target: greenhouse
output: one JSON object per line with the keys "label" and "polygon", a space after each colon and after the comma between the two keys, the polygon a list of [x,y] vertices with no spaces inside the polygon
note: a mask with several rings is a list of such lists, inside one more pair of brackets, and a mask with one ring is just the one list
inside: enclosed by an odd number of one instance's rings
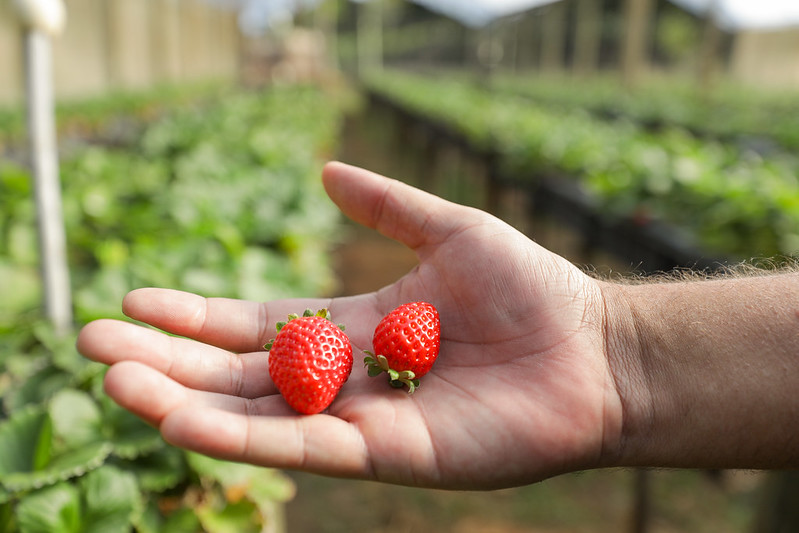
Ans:
{"label": "greenhouse", "polygon": [[799,4],[792,0],[74,0],[16,0],[0,4],[0,377],[0,531],[31,533],[122,532],[671,532],[774,533],[799,530],[799,398],[799,305]]}

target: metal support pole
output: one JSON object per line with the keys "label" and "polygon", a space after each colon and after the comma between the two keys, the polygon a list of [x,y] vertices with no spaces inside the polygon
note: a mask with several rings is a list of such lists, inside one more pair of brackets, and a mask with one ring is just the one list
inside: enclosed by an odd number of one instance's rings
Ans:
{"label": "metal support pole", "polygon": [[39,239],[40,255],[46,313],[59,335],[69,333],[73,325],[70,284],[66,255],[66,237],[63,218],[55,127],[52,75],[52,53],[50,37],[42,31],[31,28],[25,34],[25,50],[27,105],[31,163],[34,179],[34,188]]}

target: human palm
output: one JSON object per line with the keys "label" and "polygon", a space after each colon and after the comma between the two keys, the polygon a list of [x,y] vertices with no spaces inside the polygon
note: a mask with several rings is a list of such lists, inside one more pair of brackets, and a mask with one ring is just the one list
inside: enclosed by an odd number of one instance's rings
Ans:
{"label": "human palm", "polygon": [[[620,407],[604,353],[602,297],[599,285],[562,259],[542,249],[504,223],[480,211],[452,204],[407,186],[352,167],[334,163],[326,168],[324,178],[329,195],[350,217],[414,248],[420,263],[402,279],[374,293],[328,300],[288,300],[260,303],[202,297],[163,289],[141,289],[126,296],[123,306],[127,315],[182,337],[171,336],[123,322],[101,320],[82,330],[78,347],[88,357],[112,365],[106,378],[106,390],[117,402],[156,425],[171,443],[215,456],[271,466],[420,486],[481,489],[527,483],[569,470],[598,466],[603,445],[619,431]],[[292,412],[269,379],[264,344],[273,335],[275,322],[306,308],[328,307],[335,321],[346,324],[356,360],[352,375],[328,410],[322,415],[299,416]],[[371,346],[372,333],[379,319],[394,307],[412,300],[425,300],[435,304],[441,314],[442,340],[439,359],[413,395],[389,387],[384,378],[369,378],[358,357]]]}

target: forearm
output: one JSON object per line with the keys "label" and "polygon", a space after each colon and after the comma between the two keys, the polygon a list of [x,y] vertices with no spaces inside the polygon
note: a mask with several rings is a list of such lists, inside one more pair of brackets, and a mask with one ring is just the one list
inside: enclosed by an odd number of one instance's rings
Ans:
{"label": "forearm", "polygon": [[607,300],[609,363],[620,396],[624,415],[622,433],[613,462],[622,465],[762,468],[799,467],[799,273],[707,281],[604,286]]}

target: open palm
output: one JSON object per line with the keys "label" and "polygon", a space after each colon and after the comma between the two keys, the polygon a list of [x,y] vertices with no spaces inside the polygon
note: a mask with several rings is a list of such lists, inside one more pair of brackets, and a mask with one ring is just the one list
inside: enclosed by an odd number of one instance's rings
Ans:
{"label": "open palm", "polygon": [[[413,248],[420,264],[400,280],[374,293],[334,299],[285,300],[262,303],[203,297],[164,289],[140,289],[129,294],[122,305],[127,315],[180,337],[119,321],[99,320],[84,327],[77,345],[86,356],[112,366],[106,377],[106,392],[120,404],[159,427],[168,442],[209,455],[263,465],[418,486],[482,489],[524,484],[570,470],[600,466],[603,449],[619,437],[621,406],[605,356],[603,301],[599,283],[483,211],[452,204],[409,186],[336,162],[325,167],[324,182],[329,195],[349,217]],[[273,336],[275,323],[291,312],[328,306],[336,322],[345,323],[355,354],[354,372],[326,413],[302,417],[291,411],[269,379],[264,343]],[[396,306],[414,300],[428,300],[438,308],[443,326],[440,358],[413,395],[388,386],[384,378],[369,378],[359,363],[362,351],[371,348],[371,336],[379,319]]]}

